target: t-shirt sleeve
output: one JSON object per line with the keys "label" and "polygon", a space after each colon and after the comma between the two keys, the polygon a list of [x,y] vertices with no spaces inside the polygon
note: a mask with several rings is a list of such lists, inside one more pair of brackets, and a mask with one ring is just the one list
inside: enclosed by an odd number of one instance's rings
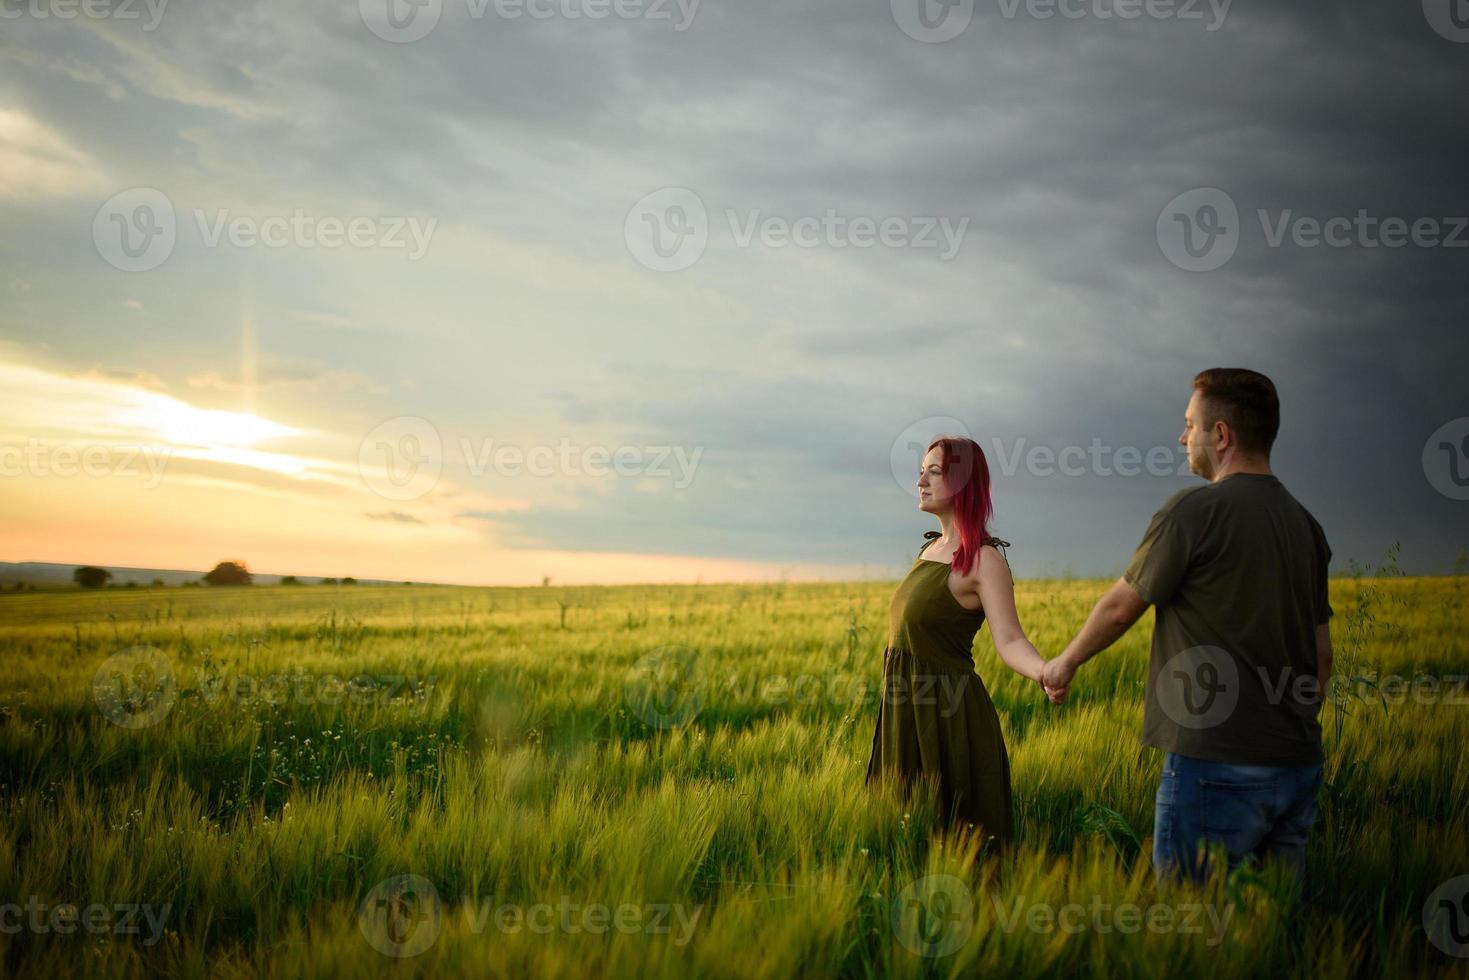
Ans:
{"label": "t-shirt sleeve", "polygon": [[1193,549],[1190,536],[1180,522],[1176,506],[1181,497],[1175,497],[1156,513],[1126,568],[1123,577],[1145,601],[1154,606],[1166,605],[1177,591],[1187,573]]}
{"label": "t-shirt sleeve", "polygon": [[1332,554],[1323,530],[1313,516],[1311,522],[1317,545],[1317,555],[1315,607],[1316,625],[1326,624],[1335,613],[1329,602],[1329,564]]}

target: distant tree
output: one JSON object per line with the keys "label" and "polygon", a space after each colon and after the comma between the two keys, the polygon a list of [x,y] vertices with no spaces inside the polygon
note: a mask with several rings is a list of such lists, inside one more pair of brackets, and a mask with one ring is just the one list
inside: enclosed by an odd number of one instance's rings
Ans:
{"label": "distant tree", "polygon": [[357,580],[353,577],[349,576],[341,579],[341,584],[346,585],[353,585],[357,584]]}
{"label": "distant tree", "polygon": [[182,583],[184,587],[197,587],[203,582],[202,578],[198,580],[188,580]]}
{"label": "distant tree", "polygon": [[552,578],[548,575],[543,576],[541,583],[543,587],[549,587]]}
{"label": "distant tree", "polygon": [[17,592],[22,592],[27,584],[22,581],[17,580],[14,584],[13,590]]}
{"label": "distant tree", "polygon": [[152,579],[151,587],[160,588],[167,586],[162,578],[156,577]]}
{"label": "distant tree", "polygon": [[288,575],[281,578],[279,584],[282,585],[290,585],[292,586],[301,584],[297,576],[292,575]]}
{"label": "distant tree", "polygon": [[111,571],[93,566],[84,566],[76,568],[73,574],[73,581],[81,587],[90,589],[103,587],[112,577]]}
{"label": "distant tree", "polygon": [[410,581],[405,580],[403,583],[404,586],[411,586],[413,583]]}
{"label": "distant tree", "polygon": [[333,577],[325,577],[320,580],[319,584],[324,585],[337,585],[337,579]]}
{"label": "distant tree", "polygon": [[249,585],[253,584],[253,578],[243,562],[226,561],[218,563],[209,573],[202,577],[204,582],[213,586],[222,586]]}
{"label": "distant tree", "polygon": [[125,584],[124,588],[137,588],[137,582],[129,580]]}

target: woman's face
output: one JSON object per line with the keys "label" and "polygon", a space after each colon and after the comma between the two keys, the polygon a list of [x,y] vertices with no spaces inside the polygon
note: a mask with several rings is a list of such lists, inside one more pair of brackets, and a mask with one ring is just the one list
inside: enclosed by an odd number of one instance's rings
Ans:
{"label": "woman's face", "polygon": [[917,483],[919,494],[919,510],[931,513],[939,513],[947,509],[949,495],[944,486],[942,471],[943,446],[934,446],[924,455]]}

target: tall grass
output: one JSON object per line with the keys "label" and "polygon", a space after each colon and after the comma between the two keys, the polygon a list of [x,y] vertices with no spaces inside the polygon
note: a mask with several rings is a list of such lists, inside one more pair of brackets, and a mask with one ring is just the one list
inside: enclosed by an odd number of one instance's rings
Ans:
{"label": "tall grass", "polygon": [[[1001,713],[1014,774],[1018,843],[1000,853],[935,829],[931,786],[906,799],[864,785],[891,584],[485,589],[385,587],[115,590],[0,598],[4,664],[0,693],[0,904],[148,905],[160,930],[59,933],[51,922],[0,913],[0,954],[7,974],[100,976],[418,976],[456,969],[497,976],[923,977],[1052,973],[1085,976],[1445,975],[1469,965],[1436,947],[1424,930],[1423,904],[1440,884],[1468,872],[1469,649],[1464,635],[1466,578],[1411,579],[1378,571],[1332,582],[1342,685],[1322,715],[1330,764],[1309,856],[1313,900],[1298,908],[1269,867],[1195,889],[1158,890],[1147,862],[1159,755],[1138,743],[1150,628],[1144,623],[1086,668],[1062,708],[998,663],[984,633],[976,645],[977,667]],[[108,718],[94,684],[121,650],[150,648],[173,673],[173,698],[155,723],[128,728]],[[1038,648],[1053,653],[1071,637],[1103,582],[1021,582],[1021,617]],[[637,928],[603,928],[575,912],[542,931],[523,916],[540,904],[637,909]],[[406,874],[430,883],[405,919],[374,917]],[[382,922],[407,926],[413,936],[383,953]],[[1158,918],[1133,928],[1123,905]]]}

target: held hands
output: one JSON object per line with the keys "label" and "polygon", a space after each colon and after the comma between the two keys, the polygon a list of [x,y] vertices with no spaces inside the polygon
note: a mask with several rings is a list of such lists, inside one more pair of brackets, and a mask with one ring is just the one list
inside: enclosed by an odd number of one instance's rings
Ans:
{"label": "held hands", "polygon": [[1047,661],[1043,665],[1039,681],[1049,700],[1054,704],[1061,704],[1067,696],[1070,683],[1077,669],[1062,655]]}

